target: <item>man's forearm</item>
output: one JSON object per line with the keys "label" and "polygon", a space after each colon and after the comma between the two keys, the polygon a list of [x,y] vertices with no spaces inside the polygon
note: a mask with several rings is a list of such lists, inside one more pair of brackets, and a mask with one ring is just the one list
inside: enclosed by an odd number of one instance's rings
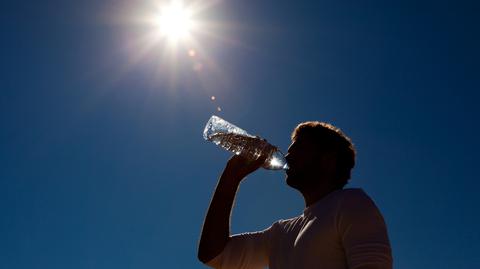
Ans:
{"label": "man's forearm", "polygon": [[228,241],[230,236],[230,217],[233,204],[240,180],[226,171],[224,171],[217,186],[208,210],[204,223],[199,245],[198,256],[199,260],[205,263],[217,256],[223,249]]}

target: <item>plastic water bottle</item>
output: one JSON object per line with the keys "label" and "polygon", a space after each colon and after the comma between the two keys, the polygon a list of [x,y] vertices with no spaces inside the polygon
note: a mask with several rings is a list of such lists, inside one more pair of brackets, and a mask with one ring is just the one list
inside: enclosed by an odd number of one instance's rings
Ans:
{"label": "plastic water bottle", "polygon": [[242,155],[249,159],[253,160],[257,159],[261,156],[268,156],[263,167],[267,169],[274,170],[287,169],[288,165],[282,152],[276,147],[270,144],[263,139],[257,136],[253,136],[249,134],[244,130],[236,126],[217,116],[213,115],[206,124],[203,134],[204,139],[212,142],[221,147],[238,155]]}

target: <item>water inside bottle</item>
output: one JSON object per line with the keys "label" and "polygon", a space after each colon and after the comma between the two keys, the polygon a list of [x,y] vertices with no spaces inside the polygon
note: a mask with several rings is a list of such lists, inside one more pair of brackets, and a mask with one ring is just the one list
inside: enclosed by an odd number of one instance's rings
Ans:
{"label": "water inside bottle", "polygon": [[256,159],[263,155],[269,155],[269,156],[265,163],[264,168],[273,170],[284,169],[288,168],[285,158],[281,152],[276,148],[260,138],[247,135],[231,133],[223,133],[219,132],[213,134],[208,137],[211,141],[229,151],[233,152],[238,155],[241,154],[250,159]]}
{"label": "water inside bottle", "polygon": [[253,159],[255,159],[261,156],[265,147],[267,143],[257,138],[243,135],[239,134],[229,133],[219,133],[221,132],[212,134],[209,138],[211,141],[229,151],[233,152],[238,155],[241,153],[247,157]]}

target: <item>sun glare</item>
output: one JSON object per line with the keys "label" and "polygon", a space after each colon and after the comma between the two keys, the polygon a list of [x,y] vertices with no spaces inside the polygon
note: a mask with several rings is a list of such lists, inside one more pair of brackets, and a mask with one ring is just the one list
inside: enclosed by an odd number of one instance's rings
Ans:
{"label": "sun glare", "polygon": [[235,41],[221,34],[230,28],[229,24],[215,19],[220,10],[212,9],[225,1],[218,0],[145,0],[143,1],[127,1],[124,13],[120,14],[118,19],[120,23],[127,23],[125,43],[125,48],[129,53],[129,65],[135,65],[142,63],[154,65],[155,70],[154,77],[155,81],[168,82],[171,89],[188,75],[195,74],[201,84],[208,85],[209,90],[219,84],[218,80],[227,83],[224,75],[214,59],[210,45],[215,45],[221,42],[238,45]]}
{"label": "sun glare", "polygon": [[160,29],[162,35],[166,38],[172,41],[177,41],[184,38],[188,37],[193,26],[192,17],[192,12],[179,1],[172,1],[169,5],[165,6],[161,11],[158,22]]}

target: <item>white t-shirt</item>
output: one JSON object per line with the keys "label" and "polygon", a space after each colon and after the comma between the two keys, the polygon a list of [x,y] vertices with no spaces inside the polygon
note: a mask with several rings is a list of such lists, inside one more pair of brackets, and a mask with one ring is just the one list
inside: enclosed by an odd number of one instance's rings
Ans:
{"label": "white t-shirt", "polygon": [[392,269],[391,251],[385,223],[381,214],[375,204],[362,189],[344,189],[334,191],[304,210],[303,214],[295,218],[278,221],[264,231],[234,235],[220,254],[207,264],[213,268],[232,269],[254,269],[267,267],[271,269],[305,269],[309,268],[322,269],[354,269],[364,265],[369,265],[379,269]]}

